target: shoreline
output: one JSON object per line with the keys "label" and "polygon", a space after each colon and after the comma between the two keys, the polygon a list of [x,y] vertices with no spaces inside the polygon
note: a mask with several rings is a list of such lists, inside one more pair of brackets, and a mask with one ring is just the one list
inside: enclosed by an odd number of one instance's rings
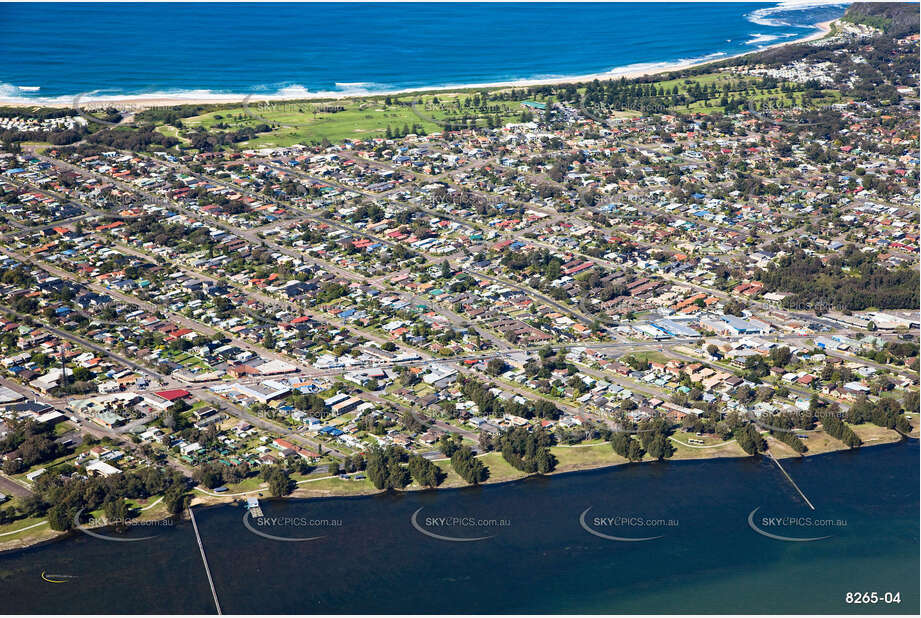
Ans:
{"label": "shoreline", "polygon": [[[731,55],[719,52],[697,59],[683,61],[639,63],[618,67],[606,72],[571,76],[536,78],[468,84],[433,86],[375,91],[337,93],[333,91],[311,93],[307,91],[296,95],[286,94],[244,94],[239,93],[195,95],[195,90],[187,91],[187,95],[152,94],[125,95],[87,100],[81,106],[92,109],[108,106],[128,107],[133,111],[187,105],[222,105],[255,101],[308,101],[358,99],[419,93],[444,93],[468,90],[518,88],[534,86],[566,84],[579,84],[596,80],[606,80],[620,78],[631,79],[654,76],[676,71],[702,67],[710,64],[731,60],[785,46],[799,44],[823,38],[832,31],[831,26],[837,19],[814,24],[815,31],[802,37]],[[74,95],[62,95],[51,99],[12,97],[0,97],[0,105],[19,107],[35,107],[60,108],[75,107],[85,93],[78,93]],[[643,65],[662,65],[653,69],[638,69]]]}
{"label": "shoreline", "polygon": [[[510,478],[500,477],[486,480],[481,486],[515,483],[532,477],[541,476],[549,478],[607,469],[625,465],[640,465],[675,462],[697,462],[729,459],[737,460],[755,457],[754,455],[717,452],[700,457],[682,456],[678,454],[662,461],[650,460],[631,462],[625,460],[611,450],[609,441],[585,446],[607,446],[611,456],[621,461],[582,465],[566,468],[558,465],[557,469],[545,475],[520,473]],[[50,543],[64,540],[75,531],[53,531],[42,525],[34,537],[28,536],[4,542],[0,539],[0,558],[14,552],[32,549]],[[340,492],[333,490],[313,490],[299,486],[288,496],[265,498],[273,500],[304,500],[357,498],[382,494],[388,491],[374,488],[360,488],[356,491]],[[803,459],[863,450],[877,446],[890,446],[906,443],[910,440],[918,440],[919,436],[905,435],[892,431],[895,435],[886,440],[867,442],[857,449],[851,449],[845,446],[818,452],[808,452],[803,455],[778,453],[773,456],[784,462],[793,459]],[[245,495],[267,492],[266,488],[261,487],[235,495],[215,496],[197,491],[197,486],[191,490],[192,496],[190,506],[205,508],[232,504],[245,499]],[[450,484],[446,482],[434,489],[412,485],[396,492],[449,491],[474,487],[464,482]],[[768,451],[757,456],[767,457],[771,446]],[[330,477],[321,477],[313,480],[325,480]],[[774,440],[778,445],[783,446],[779,441]],[[6,533],[16,533],[15,529]]]}

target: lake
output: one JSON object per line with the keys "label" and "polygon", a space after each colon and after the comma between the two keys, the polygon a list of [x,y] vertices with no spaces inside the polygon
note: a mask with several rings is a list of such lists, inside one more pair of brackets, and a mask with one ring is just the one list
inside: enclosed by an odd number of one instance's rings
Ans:
{"label": "lake", "polygon": [[[919,607],[918,440],[783,462],[787,470],[817,509],[811,511],[771,460],[761,458],[638,464],[475,488],[340,498],[262,502],[265,519],[243,522],[244,508],[228,505],[196,509],[196,518],[224,613],[814,613],[864,612],[917,613]],[[130,531],[127,536],[155,536],[140,542],[111,542],[76,533],[63,540],[0,556],[0,597],[7,613],[214,613],[214,604],[190,522]],[[900,604],[848,605],[847,592],[900,593]],[[778,540],[754,531],[747,520],[754,509],[753,524],[764,533],[791,538],[829,537],[811,542]],[[280,539],[318,538],[288,543]]]}

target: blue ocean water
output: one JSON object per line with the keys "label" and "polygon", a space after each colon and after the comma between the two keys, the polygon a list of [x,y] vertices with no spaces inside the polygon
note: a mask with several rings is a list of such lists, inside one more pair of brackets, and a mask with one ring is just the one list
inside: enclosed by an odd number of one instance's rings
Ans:
{"label": "blue ocean water", "polygon": [[809,35],[816,23],[840,17],[847,4],[771,3],[694,3],[532,4],[417,4],[218,4],[0,3],[0,99],[56,99],[89,92],[100,98],[130,95],[182,95],[203,98],[211,94],[301,94],[378,92],[441,86],[453,86],[604,73],[624,69],[652,69],[681,60],[714,59]]}

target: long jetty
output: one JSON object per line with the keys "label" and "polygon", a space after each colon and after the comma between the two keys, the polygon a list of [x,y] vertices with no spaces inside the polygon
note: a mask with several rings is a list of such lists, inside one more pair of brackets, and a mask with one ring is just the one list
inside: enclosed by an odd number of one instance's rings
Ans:
{"label": "long jetty", "polygon": [[782,466],[775,456],[769,450],[768,452],[771,458],[781,471],[794,488],[799,494],[803,499],[810,509],[814,511],[816,509],[813,505],[791,477]]}
{"label": "long jetty", "polygon": [[204,567],[207,577],[213,598],[216,609],[218,615],[222,615],[222,611],[219,602],[215,587],[201,538],[192,508],[190,505],[188,509],[193,526],[194,531],[200,551]]}

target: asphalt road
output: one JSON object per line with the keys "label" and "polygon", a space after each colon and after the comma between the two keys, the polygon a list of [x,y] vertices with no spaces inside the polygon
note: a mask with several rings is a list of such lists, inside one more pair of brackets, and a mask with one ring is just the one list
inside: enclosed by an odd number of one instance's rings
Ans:
{"label": "asphalt road", "polygon": [[12,480],[1,474],[0,475],[0,493],[3,493],[9,496],[24,497],[31,495],[31,491],[19,483]]}

